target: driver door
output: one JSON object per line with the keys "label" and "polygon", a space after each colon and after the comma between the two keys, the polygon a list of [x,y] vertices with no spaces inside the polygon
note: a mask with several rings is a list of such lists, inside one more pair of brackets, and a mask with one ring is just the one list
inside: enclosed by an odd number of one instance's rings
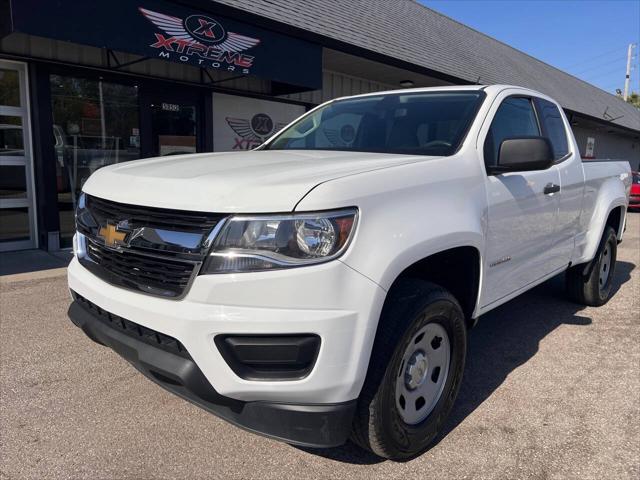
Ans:
{"label": "driver door", "polygon": [[[556,227],[559,203],[553,187],[560,185],[559,171],[553,166],[545,170],[517,172],[489,175],[486,180],[488,201],[486,245],[484,263],[484,284],[481,305],[485,307],[538,280],[553,271],[553,256],[548,254]],[[511,95],[503,98],[496,110],[482,144],[484,161],[487,166],[496,165],[500,143],[507,138],[541,136],[541,130],[535,108],[531,98]]]}

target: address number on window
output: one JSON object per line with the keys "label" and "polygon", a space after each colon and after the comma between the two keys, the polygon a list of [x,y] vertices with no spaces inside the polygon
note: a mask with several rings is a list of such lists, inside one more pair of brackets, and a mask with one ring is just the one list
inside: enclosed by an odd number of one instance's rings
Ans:
{"label": "address number on window", "polygon": [[171,111],[176,112],[180,111],[180,106],[177,104],[166,103],[162,103],[161,106],[162,110],[165,111]]}

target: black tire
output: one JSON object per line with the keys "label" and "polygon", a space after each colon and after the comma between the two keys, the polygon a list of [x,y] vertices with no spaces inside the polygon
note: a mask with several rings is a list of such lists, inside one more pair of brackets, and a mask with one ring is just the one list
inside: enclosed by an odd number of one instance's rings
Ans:
{"label": "black tire", "polygon": [[[382,312],[363,389],[359,398],[353,426],[352,439],[355,443],[379,456],[394,460],[403,460],[411,458],[425,451],[433,441],[442,427],[451,410],[460,388],[465,363],[467,343],[467,330],[464,314],[458,302],[448,291],[437,285],[417,279],[400,279],[390,292]],[[447,377],[437,403],[425,419],[414,425],[405,423],[399,414],[395,396],[396,379],[400,372],[403,355],[416,333],[430,323],[437,323],[444,328],[449,337],[450,349],[450,360]]]}
{"label": "black tire", "polygon": [[[594,259],[587,264],[576,265],[568,270],[566,276],[566,286],[569,297],[576,303],[591,306],[601,306],[609,300],[611,294],[617,254],[617,237],[613,227],[607,226],[605,230]],[[606,281],[601,279],[601,270],[604,266]]]}

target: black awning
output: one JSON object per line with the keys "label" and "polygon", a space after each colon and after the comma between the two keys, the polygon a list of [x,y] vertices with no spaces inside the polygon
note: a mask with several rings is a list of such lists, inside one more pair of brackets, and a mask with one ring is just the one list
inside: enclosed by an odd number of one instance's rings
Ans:
{"label": "black awning", "polygon": [[4,0],[4,4],[10,3],[10,20],[3,23],[3,33],[21,32],[27,34],[125,52],[241,75],[251,75],[274,81],[279,85],[289,85],[298,91],[322,88],[322,49],[319,45],[217,15],[161,0],[120,1],[96,0],[60,0],[44,2],[40,0]]}

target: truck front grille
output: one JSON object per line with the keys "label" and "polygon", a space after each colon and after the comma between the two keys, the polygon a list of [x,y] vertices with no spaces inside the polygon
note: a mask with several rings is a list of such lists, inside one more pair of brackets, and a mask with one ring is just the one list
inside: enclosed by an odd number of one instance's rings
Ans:
{"label": "truck front grille", "polygon": [[97,220],[103,219],[118,222],[125,219],[132,226],[152,227],[181,232],[207,234],[220,220],[221,216],[202,212],[195,212],[124,204],[88,195],[86,197],[87,208]]}
{"label": "truck front grille", "polygon": [[105,247],[87,238],[86,247],[86,257],[80,258],[80,262],[97,276],[111,284],[145,293],[164,297],[175,298],[181,297],[186,291],[194,274],[197,263],[147,255],[131,250],[113,250]]}
{"label": "truck front grille", "polygon": [[216,226],[221,226],[224,215],[213,213],[176,210],[124,204],[84,194],[83,200],[79,202],[76,219],[77,229],[85,238],[84,253],[78,255],[80,263],[103,280],[117,286],[166,298],[178,299],[183,297],[209,250]]}

